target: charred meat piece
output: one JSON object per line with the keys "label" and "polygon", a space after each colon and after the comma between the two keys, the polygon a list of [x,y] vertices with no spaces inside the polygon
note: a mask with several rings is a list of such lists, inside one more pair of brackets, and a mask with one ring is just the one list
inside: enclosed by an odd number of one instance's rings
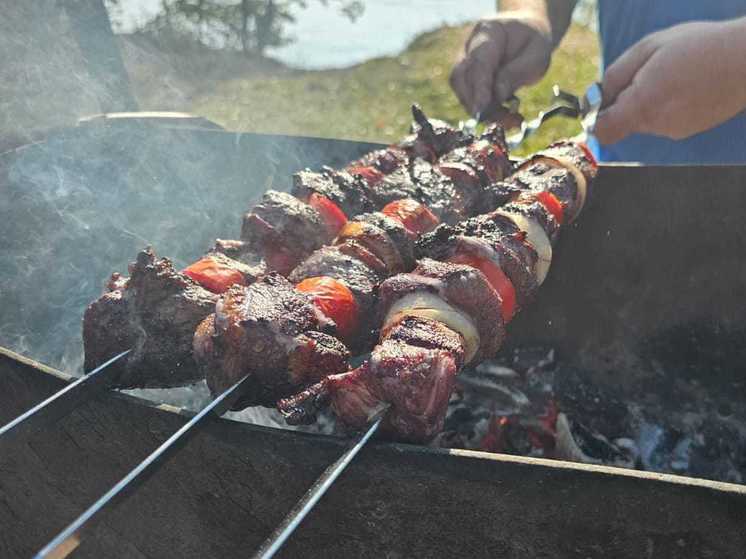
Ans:
{"label": "charred meat piece", "polygon": [[514,198],[526,192],[536,193],[547,192],[555,196],[562,206],[563,213],[569,216],[576,215],[579,210],[578,202],[577,185],[574,175],[564,167],[552,165],[539,161],[516,172],[498,186],[504,190],[512,190]]}
{"label": "charred meat piece", "polygon": [[382,319],[384,337],[388,328],[404,316],[422,316],[439,320],[460,333],[465,340],[466,361],[479,360],[493,356],[503,342],[505,331],[501,310],[502,302],[500,296],[492,287],[482,272],[472,266],[441,262],[429,259],[422,259],[412,273],[398,275],[384,281],[379,288],[379,309]]}
{"label": "charred meat piece", "polygon": [[380,181],[384,176],[392,173],[398,169],[406,166],[409,160],[409,150],[400,146],[390,146],[384,149],[373,151],[360,159],[349,164],[345,171],[357,178],[361,179],[368,185],[373,185]]}
{"label": "charred meat piece", "polygon": [[384,206],[397,200],[409,198],[416,200],[426,205],[441,221],[450,222],[455,222],[465,217],[466,204],[461,193],[453,181],[424,159],[417,159],[407,168],[402,168],[385,177],[371,189],[377,205]]}
{"label": "charred meat piece", "polygon": [[196,326],[214,310],[217,296],[173,268],[172,263],[166,258],[157,259],[152,250],[148,249],[138,254],[137,259],[129,268],[130,277],[125,280],[116,274],[110,282],[110,290],[86,308],[83,321],[83,336],[86,372],[91,370],[116,354],[131,348],[132,352],[126,358],[113,366],[122,368],[118,383],[120,388],[181,386],[201,380],[201,375],[192,357],[191,339]]}
{"label": "charred meat piece", "polygon": [[290,272],[302,259],[313,251],[331,240],[325,224],[317,210],[289,194],[270,190],[263,197],[262,201],[243,217],[241,240],[249,244],[264,257],[270,269],[277,271],[284,275]]}
{"label": "charred meat piece", "polygon": [[443,121],[436,119],[429,119],[418,105],[414,104],[411,108],[414,122],[413,131],[415,135],[412,139],[411,147],[413,156],[423,158],[433,162],[446,153],[456,148],[467,144],[473,141],[474,137],[462,130],[455,128]]}
{"label": "charred meat piece", "polygon": [[307,169],[293,175],[293,185],[291,193],[301,200],[307,201],[312,194],[322,195],[336,204],[348,217],[375,210],[368,194],[368,186],[365,181],[344,171],[337,171],[326,167],[320,172],[314,172]]}
{"label": "charred meat piece", "polygon": [[327,332],[334,332],[334,326],[312,303],[308,296],[295,290],[293,285],[279,274],[271,273],[249,287],[233,287],[220,298],[213,314],[201,324],[194,336],[194,356],[202,371],[213,394],[219,394],[247,375],[253,380],[251,388],[236,405],[237,409],[252,405],[270,405],[278,399],[331,373],[345,371],[350,353],[343,344]]}
{"label": "charred meat piece", "polygon": [[463,340],[460,335],[438,321],[420,317],[407,317],[389,329],[381,343],[375,348],[369,361],[353,371],[328,377],[319,383],[292,397],[279,401],[278,408],[290,424],[310,423],[320,407],[330,404],[338,418],[347,425],[356,428],[364,427],[374,415],[386,406],[390,406],[382,427],[382,431],[399,440],[418,442],[427,441],[442,429],[449,399],[455,384],[456,375],[462,364],[464,355]]}
{"label": "charred meat piece", "polygon": [[[504,189],[496,188],[497,184],[511,173],[512,167],[509,159],[503,131],[499,126],[493,125],[486,130],[478,140],[463,147],[457,148],[445,155],[440,161],[438,166],[439,170],[453,180],[462,191],[470,192],[470,190],[479,189],[479,195],[470,200],[470,213],[477,213],[494,209],[507,200]],[[485,191],[492,196],[485,199]]]}
{"label": "charred meat piece", "polygon": [[251,245],[240,240],[216,239],[215,243],[207,254],[221,254],[246,265],[257,271],[257,276],[267,272],[265,263],[261,256],[256,253]]}
{"label": "charred meat piece", "polygon": [[521,171],[542,164],[552,167],[561,167],[569,171],[574,176],[576,188],[575,203],[568,210],[568,221],[570,222],[577,218],[584,205],[589,185],[597,173],[597,163],[588,148],[584,144],[567,141],[561,141],[555,143],[523,162],[517,170]]}
{"label": "charred meat piece", "polygon": [[532,300],[538,286],[535,270],[538,259],[535,249],[526,242],[524,233],[508,218],[499,214],[490,213],[481,215],[460,223],[455,226],[441,225],[434,231],[422,237],[418,243],[417,252],[420,257],[428,257],[440,260],[447,260],[461,249],[474,241],[486,242],[494,251],[501,267],[512,283],[515,289],[518,306],[522,308]]}
{"label": "charred meat piece", "polygon": [[411,269],[414,265],[414,240],[401,222],[380,212],[376,212],[368,214],[364,214],[349,222],[340,232],[333,244],[342,244],[349,239],[363,246],[385,264],[388,275]]}

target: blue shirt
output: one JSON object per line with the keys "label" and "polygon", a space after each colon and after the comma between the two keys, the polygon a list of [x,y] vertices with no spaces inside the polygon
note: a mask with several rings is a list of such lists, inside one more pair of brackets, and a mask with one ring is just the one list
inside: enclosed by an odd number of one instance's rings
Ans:
{"label": "blue shirt", "polygon": [[[746,0],[599,0],[599,30],[601,39],[603,64],[606,68],[631,46],[650,33],[688,21],[701,20],[718,21],[746,16]],[[746,163],[746,112],[742,112],[732,119],[712,129],[680,141],[644,134],[634,134],[615,144],[600,147],[595,141],[594,149],[602,161],[637,161],[647,163]]]}

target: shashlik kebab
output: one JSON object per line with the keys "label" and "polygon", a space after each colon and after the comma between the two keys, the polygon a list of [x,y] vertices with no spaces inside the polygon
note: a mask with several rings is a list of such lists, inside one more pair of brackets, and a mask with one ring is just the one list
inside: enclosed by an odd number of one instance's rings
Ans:
{"label": "shashlik kebab", "polygon": [[382,324],[379,343],[373,350],[370,359],[355,370],[329,376],[296,395],[280,401],[278,407],[290,424],[310,423],[320,407],[329,405],[343,423],[356,428],[362,427],[384,407],[390,406],[381,429],[394,439],[425,443],[440,431],[459,370],[465,365],[493,356],[501,345],[505,335],[505,325],[531,298],[546,276],[552,257],[552,245],[556,240],[561,224],[576,219],[583,206],[589,185],[596,172],[595,160],[583,145],[561,142],[529,159],[506,182],[515,193],[513,201],[501,208],[454,225],[442,225],[418,241],[418,253],[422,257],[414,271],[389,278],[380,286],[378,311]]}
{"label": "shashlik kebab", "polygon": [[[476,139],[437,121],[428,119],[414,106],[415,133],[399,145],[376,151],[347,167],[347,171],[299,172],[294,178],[294,196],[273,192],[244,217],[245,241],[219,241],[211,254],[179,273],[168,259],[158,259],[150,248],[140,253],[129,269],[129,279],[115,273],[107,285],[107,292],[86,309],[83,328],[86,370],[127,348],[134,348],[121,367],[119,387],[168,387],[191,383],[203,378],[192,357],[192,334],[199,323],[213,311],[219,295],[233,284],[251,285],[266,273],[267,265],[256,255],[263,252],[267,261],[284,266],[288,261],[287,240],[275,246],[280,231],[293,240],[298,230],[307,234],[313,222],[328,238],[332,224],[339,226],[337,247],[304,261],[305,278],[296,275],[300,290],[309,292],[322,308],[325,300],[334,301],[333,293],[352,291],[362,309],[370,308],[370,294],[384,271],[387,276],[413,267],[412,250],[396,249],[412,242],[411,236],[438,222],[429,205],[447,222],[476,212],[485,199],[482,187],[504,176],[510,170],[501,130],[495,127]],[[355,269],[359,272],[344,284],[331,278],[303,282],[315,265]],[[383,203],[383,213],[368,213],[348,221],[345,213],[376,206]],[[324,220],[315,219],[323,214],[301,200],[315,198],[317,207],[326,208]],[[290,226],[299,214],[315,215],[302,226]],[[355,326],[342,321],[335,326],[344,334]],[[264,236],[257,233],[256,223],[267,223]],[[270,256],[274,246],[280,256]],[[423,199],[429,206],[415,202]],[[293,260],[303,251],[295,251]]]}
{"label": "shashlik kebab", "polygon": [[[370,336],[374,313],[375,292],[382,279],[415,267],[414,248],[417,238],[437,226],[439,220],[423,205],[408,199],[397,199],[385,206],[383,211],[366,214],[342,228],[333,244],[318,249],[292,271],[286,279],[276,274],[268,274],[250,286],[234,286],[220,297],[214,312],[200,324],[195,333],[193,354],[213,394],[219,394],[246,375],[253,381],[236,406],[262,405],[273,406],[277,400],[331,374],[348,370],[351,352],[360,353],[369,350],[375,340]],[[488,198],[508,200],[495,186],[508,162],[501,128],[490,127],[478,142],[464,148],[463,155],[450,153],[448,164],[465,174],[469,173],[478,180],[479,190],[471,182],[467,193],[474,202],[463,205],[466,195],[449,196],[450,206],[445,198],[438,214],[468,215]],[[486,167],[484,160],[497,162],[483,178],[476,173]],[[440,185],[451,181],[438,179]]]}
{"label": "shashlik kebab", "polygon": [[[458,236],[463,246],[447,257],[447,261],[466,265],[466,269],[486,277],[490,287],[477,295],[467,315],[479,314],[478,329],[472,327],[465,358],[470,362],[477,352],[476,331],[482,329],[480,355],[493,355],[502,342],[502,336],[488,330],[494,324],[501,332],[503,322],[513,317],[518,296],[522,305],[545,278],[551,259],[551,243],[566,212],[570,218],[576,216],[585,197],[586,179],[579,168],[587,169],[583,149],[568,145],[556,145],[525,165],[526,170],[515,181],[487,182],[484,199],[493,200],[493,207],[509,201],[496,215],[478,224],[479,228],[472,236]],[[248,373],[253,383],[236,406],[269,405],[296,389],[348,369],[350,338],[325,330],[316,308],[287,281],[269,275],[248,288],[234,287],[218,301],[215,312],[197,328],[193,355],[204,370],[208,386],[217,395]],[[359,285],[358,276],[366,272],[366,264],[360,260],[345,261],[336,246],[321,248],[291,273],[289,279],[300,284],[322,278]],[[349,295],[328,292],[325,303],[332,312],[322,313],[322,318],[333,318],[372,315],[372,269],[368,268],[365,289]],[[463,329],[473,323],[462,314],[420,293],[441,280],[435,276],[429,277],[421,270],[410,277],[423,282],[408,282],[415,294],[398,304],[406,309],[410,305],[441,304],[426,313],[447,317]],[[384,243],[372,249],[376,254],[391,253],[390,262],[400,261],[403,253],[411,255],[413,243],[400,236],[401,243]],[[451,298],[473,297],[480,290],[468,277],[458,277]],[[430,245],[446,249],[447,226],[443,225]],[[363,353],[373,345],[363,336],[357,336],[356,354]],[[387,280],[382,285],[379,294],[384,305],[387,295],[384,286],[396,285]],[[490,234],[499,238],[493,249],[483,238]],[[365,313],[356,308],[355,301],[365,300]],[[292,422],[304,412],[288,414]],[[473,225],[468,220],[451,226]],[[458,290],[466,287],[473,289],[465,293]],[[386,268],[391,272],[396,266],[391,265]],[[496,296],[501,305],[493,304]],[[420,252],[427,254],[425,244]],[[425,235],[421,244],[432,235]]]}

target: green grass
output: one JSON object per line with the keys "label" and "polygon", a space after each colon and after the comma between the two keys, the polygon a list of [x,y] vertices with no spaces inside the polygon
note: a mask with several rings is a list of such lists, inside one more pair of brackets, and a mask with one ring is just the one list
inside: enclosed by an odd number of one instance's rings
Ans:
{"label": "green grass", "polygon": [[[206,116],[231,130],[329,137],[387,142],[401,138],[407,131],[410,121],[409,105],[413,102],[420,103],[429,115],[455,123],[467,117],[448,85],[448,73],[463,44],[468,26],[442,28],[419,36],[399,56],[374,59],[346,69],[325,71],[296,71],[273,77],[240,78],[216,82],[215,88],[193,99],[192,112]],[[548,103],[552,84],[557,83],[567,90],[578,93],[598,77],[598,49],[595,33],[574,25],[555,54],[548,73],[539,84],[519,91],[522,113],[530,119]],[[561,119],[553,122],[525,145],[524,151],[536,150],[554,139],[576,134],[581,130],[576,122]]]}

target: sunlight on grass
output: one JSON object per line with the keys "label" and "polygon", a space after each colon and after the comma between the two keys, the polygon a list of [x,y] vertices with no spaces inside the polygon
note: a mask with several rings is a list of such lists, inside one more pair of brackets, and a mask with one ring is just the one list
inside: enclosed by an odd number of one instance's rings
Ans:
{"label": "sunlight on grass", "polygon": [[[451,66],[462,46],[468,26],[443,28],[421,35],[399,56],[374,59],[346,69],[325,71],[298,71],[273,78],[236,79],[218,82],[213,90],[195,98],[192,112],[206,116],[231,130],[328,137],[385,142],[396,141],[407,132],[410,121],[409,105],[413,102],[420,103],[429,115],[455,123],[467,117],[448,85],[448,76]],[[547,105],[554,82],[570,92],[579,93],[597,77],[599,59],[596,35],[587,29],[574,25],[553,58],[548,74],[535,86],[519,91],[522,113],[530,118]],[[580,131],[579,123],[562,119],[551,122],[525,145],[524,151],[536,150],[554,139],[574,135]]]}

